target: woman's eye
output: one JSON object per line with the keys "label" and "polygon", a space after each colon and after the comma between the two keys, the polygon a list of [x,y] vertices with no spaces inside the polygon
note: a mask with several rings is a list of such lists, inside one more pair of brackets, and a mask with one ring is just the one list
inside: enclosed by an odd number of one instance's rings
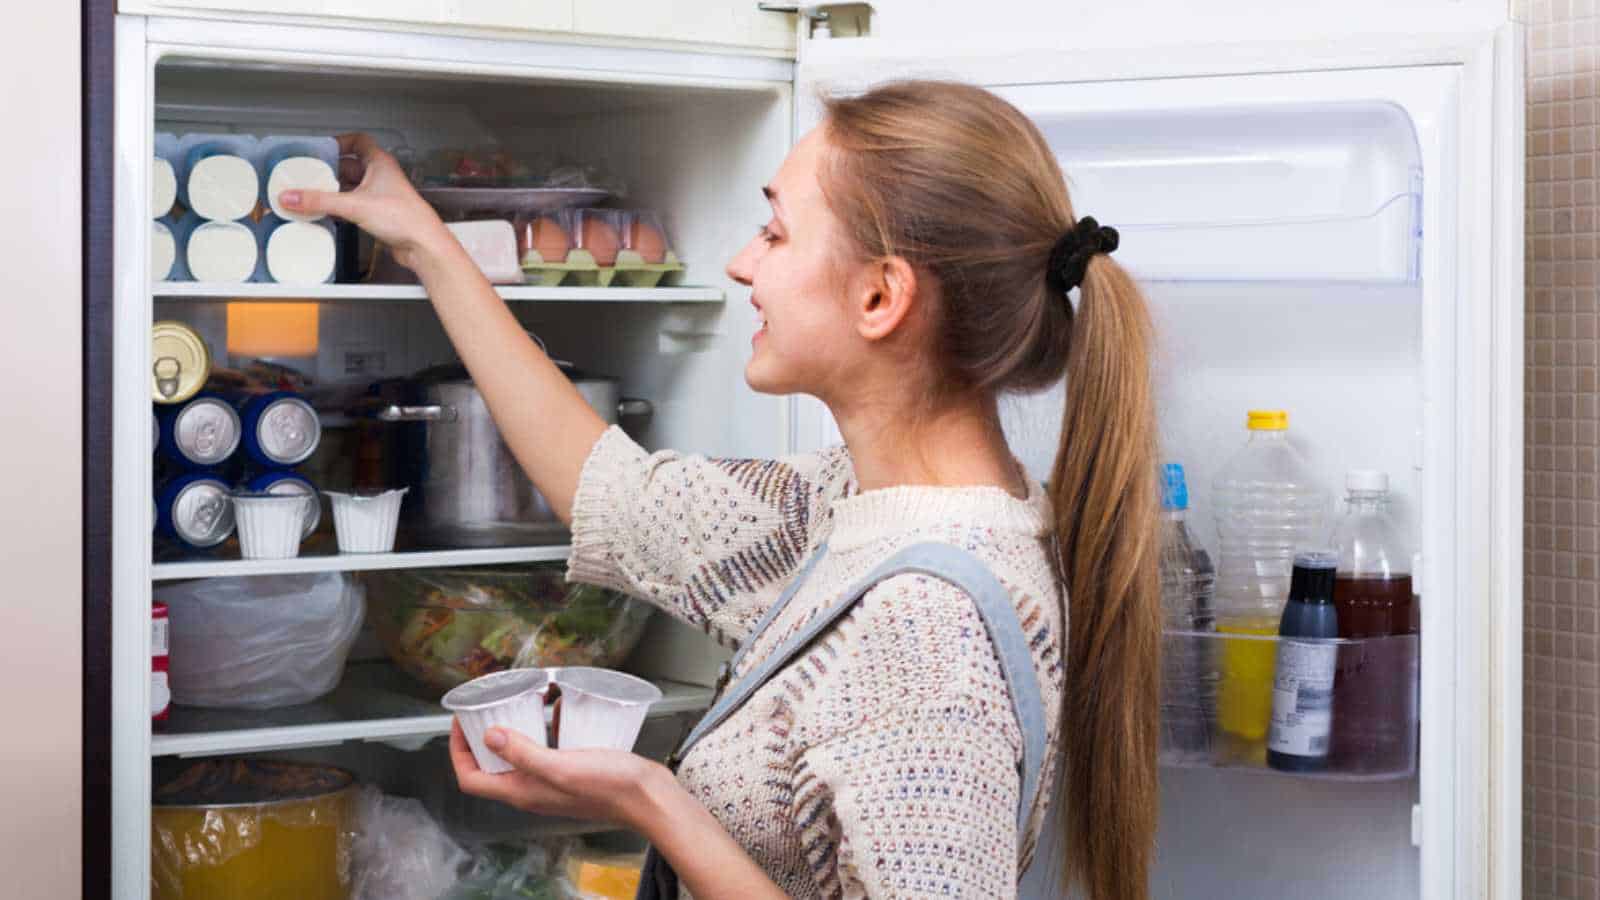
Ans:
{"label": "woman's eye", "polygon": [[768,225],[761,225],[758,230],[758,236],[764,241],[769,244],[775,243],[778,239],[778,235],[771,230]]}

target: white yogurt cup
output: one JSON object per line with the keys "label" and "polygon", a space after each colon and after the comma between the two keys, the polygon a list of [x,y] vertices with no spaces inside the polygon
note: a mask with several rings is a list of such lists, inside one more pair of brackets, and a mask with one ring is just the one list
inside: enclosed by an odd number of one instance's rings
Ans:
{"label": "white yogurt cup", "polygon": [[560,750],[596,748],[631,750],[652,704],[660,700],[663,694],[655,685],[638,677],[608,669],[589,667],[563,667],[555,670],[554,681],[560,691],[561,700],[558,718],[558,743]]}
{"label": "white yogurt cup", "polygon": [[545,696],[550,683],[550,670],[538,668],[525,668],[493,673],[474,679],[451,690],[442,699],[442,705],[456,716],[479,768],[489,774],[499,774],[512,771],[514,767],[489,749],[484,742],[485,733],[492,727],[506,728],[526,736],[542,746],[547,746],[545,714]]}
{"label": "white yogurt cup", "polygon": [[298,556],[306,519],[315,500],[315,494],[234,493],[233,502],[242,555],[246,559],[284,559]]}
{"label": "white yogurt cup", "polygon": [[323,492],[330,498],[339,550],[344,553],[387,553],[393,550],[401,505],[408,488],[402,488],[375,494],[353,494],[328,491]]}
{"label": "white yogurt cup", "polygon": [[184,254],[186,267],[196,281],[219,283],[243,283],[251,278],[258,264],[258,247],[255,233],[249,226],[236,222],[203,221],[188,233]]}

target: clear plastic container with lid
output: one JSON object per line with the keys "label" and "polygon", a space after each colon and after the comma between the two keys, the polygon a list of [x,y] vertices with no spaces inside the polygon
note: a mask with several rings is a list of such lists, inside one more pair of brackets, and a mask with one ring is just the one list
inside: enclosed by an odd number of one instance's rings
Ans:
{"label": "clear plastic container with lid", "polygon": [[[1252,410],[1248,417],[1249,442],[1222,467],[1214,482],[1215,515],[1220,542],[1216,590],[1216,627],[1219,632],[1246,635],[1276,635],[1288,595],[1296,550],[1317,546],[1325,536],[1327,495],[1299,451],[1289,441],[1287,412]],[[1229,641],[1224,649],[1217,704],[1218,725],[1225,737],[1244,744],[1248,756],[1263,755],[1270,716],[1274,655],[1271,641]]]}

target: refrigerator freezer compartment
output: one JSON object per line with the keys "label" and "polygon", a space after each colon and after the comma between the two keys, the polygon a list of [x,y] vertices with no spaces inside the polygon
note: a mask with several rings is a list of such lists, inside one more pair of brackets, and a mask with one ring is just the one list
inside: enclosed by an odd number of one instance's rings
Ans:
{"label": "refrigerator freezer compartment", "polygon": [[[1419,636],[1407,635],[1356,639],[1314,639],[1208,632],[1169,631],[1164,636],[1163,659],[1161,763],[1168,767],[1237,769],[1329,780],[1376,781],[1410,778],[1416,771],[1418,739]],[[1280,667],[1282,646],[1290,641],[1323,652],[1333,675],[1330,727],[1320,728],[1311,723],[1316,714],[1308,708],[1307,696]],[[1283,722],[1306,723],[1317,762],[1284,769],[1269,763],[1269,735]]]}
{"label": "refrigerator freezer compartment", "polygon": [[1072,192],[1075,211],[1117,228],[1123,234],[1117,257],[1141,278],[1156,280],[1281,280],[1416,281],[1420,276],[1422,159],[1411,120],[1400,107],[1379,101],[1282,106],[1218,106],[1200,109],[1044,114],[1038,120],[1057,155]]}
{"label": "refrigerator freezer compartment", "polygon": [[[414,685],[410,678],[387,662],[350,663],[338,688],[313,703],[267,710],[230,710],[172,706],[170,718],[151,739],[152,756],[208,756],[323,746],[354,740],[382,741],[410,750],[450,731],[451,715]],[[649,710],[651,718],[700,711],[710,704],[711,688],[662,679],[652,679],[665,696]]]}

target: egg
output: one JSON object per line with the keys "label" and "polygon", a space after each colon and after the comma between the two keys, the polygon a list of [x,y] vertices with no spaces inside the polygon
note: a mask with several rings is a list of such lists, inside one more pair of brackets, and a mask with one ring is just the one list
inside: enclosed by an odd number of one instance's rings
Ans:
{"label": "egg", "polygon": [[664,261],[667,250],[666,242],[660,230],[648,222],[641,220],[635,220],[630,224],[629,248],[640,254],[646,263],[658,264]]}
{"label": "egg", "polygon": [[540,217],[527,226],[524,238],[528,244],[523,251],[530,249],[538,253],[540,259],[547,263],[558,263],[564,261],[572,247],[571,237],[558,221],[549,217]]}
{"label": "egg", "polygon": [[608,267],[615,264],[621,241],[619,232],[609,221],[599,216],[585,216],[582,221],[581,242],[583,249],[588,250],[598,265]]}

